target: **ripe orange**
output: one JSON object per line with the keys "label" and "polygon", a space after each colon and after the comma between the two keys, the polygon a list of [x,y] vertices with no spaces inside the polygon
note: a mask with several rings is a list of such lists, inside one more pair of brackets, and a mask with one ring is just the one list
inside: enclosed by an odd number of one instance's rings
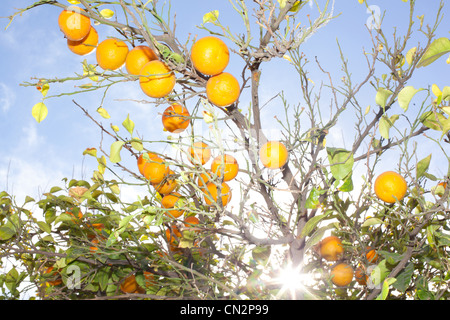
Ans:
{"label": "ripe orange", "polygon": [[335,266],[332,269],[330,273],[331,277],[331,281],[337,286],[344,287],[342,286],[347,286],[352,280],[354,275],[353,268],[349,265],[345,263],[340,263]]}
{"label": "ripe orange", "polygon": [[230,56],[228,47],[226,45],[222,40],[216,37],[212,36],[207,36],[196,41],[192,47],[191,52],[191,60],[196,70],[206,75],[212,76],[221,73],[226,67],[228,65]]}
{"label": "ripe orange", "polygon": [[178,247],[177,245],[179,240],[182,238],[182,235],[178,228],[174,225],[171,226],[173,227],[166,229],[166,238],[169,244],[169,249],[173,252],[179,252],[181,251]]}
{"label": "ripe orange", "polygon": [[167,209],[174,208],[174,209],[166,211],[165,213],[168,217],[173,218],[178,218],[183,214],[185,210],[181,209],[179,209],[175,208],[177,205],[177,203],[180,199],[182,196],[181,194],[174,192],[176,193],[171,193],[164,196],[161,201],[162,206]]}
{"label": "ripe orange", "polygon": [[128,72],[133,75],[140,75],[141,70],[145,64],[151,61],[159,59],[158,58],[154,51],[149,47],[144,45],[140,45],[133,48],[127,55],[125,65]]}
{"label": "ripe orange", "polygon": [[217,203],[219,194],[220,190],[222,205],[226,206],[231,199],[232,194],[230,188],[227,183],[223,182],[219,188],[215,183],[211,182],[210,182],[206,185],[206,189],[202,190],[204,194],[204,198],[207,205],[211,205],[213,203],[210,198],[212,198],[215,203]]}
{"label": "ripe orange", "polygon": [[407,184],[404,178],[399,174],[395,172],[391,171],[386,171],[378,176],[376,180],[375,179],[374,190],[378,198],[383,201],[387,203],[395,203],[397,199],[400,202],[406,194],[407,190]]}
{"label": "ripe orange", "polygon": [[289,155],[287,149],[283,143],[276,141],[269,141],[263,145],[260,149],[259,154],[260,159],[265,168],[275,169],[280,168],[285,165],[288,160]]}
{"label": "ripe orange", "polygon": [[141,154],[138,158],[137,164],[138,166],[139,171],[143,176],[144,172],[143,170],[145,165],[147,163],[153,158],[158,156],[157,155],[153,153],[149,152],[147,152],[148,157],[150,160],[148,160],[144,159],[144,154]]}
{"label": "ripe orange", "polygon": [[367,285],[367,281],[369,280],[369,276],[365,273],[364,269],[361,266],[356,269],[354,274],[355,278],[356,281],[361,285]]}
{"label": "ripe orange", "polygon": [[[440,186],[442,186],[445,192],[446,186],[447,188],[447,183],[445,182],[441,182],[437,185]],[[442,198],[444,193],[438,192],[440,193],[435,193],[438,194],[439,197]]]}
{"label": "ripe orange", "polygon": [[379,257],[375,249],[373,249],[369,247],[366,248],[367,253],[366,254],[366,258],[369,263],[375,263],[377,262]]}
{"label": "ripe orange", "polygon": [[200,174],[197,180],[197,184],[200,189],[202,190],[207,184],[211,178],[211,176],[209,172],[205,172]]}
{"label": "ripe orange", "polygon": [[328,236],[320,241],[319,246],[319,253],[321,257],[328,261],[336,261],[340,259],[344,252],[344,248],[342,244],[342,242],[338,237],[334,236]]}
{"label": "ripe orange", "polygon": [[91,27],[90,30],[86,36],[82,39],[78,41],[69,40],[68,38],[67,43],[67,45],[70,50],[75,54],[83,56],[93,52],[98,44],[99,37],[97,32],[94,27]]}
{"label": "ripe orange", "polygon": [[126,43],[118,39],[110,38],[103,41],[97,46],[96,55],[97,62],[100,67],[105,70],[116,70],[122,67],[125,63],[126,59],[129,49]]}
{"label": "ripe orange", "polygon": [[175,103],[170,106],[166,108],[162,116],[162,122],[165,129],[170,132],[175,133],[180,133],[184,131],[188,127],[190,122],[189,118],[190,116],[189,111],[185,107]]}
{"label": "ripe orange", "polygon": [[237,101],[240,95],[240,86],[238,81],[232,74],[225,72],[220,73],[220,74],[213,76],[207,81],[206,88],[207,97],[210,102],[214,105],[219,107],[223,107],[228,106],[232,104]]}
{"label": "ripe orange", "polygon": [[139,290],[140,287],[137,282],[134,274],[125,279],[120,285],[120,288],[122,292],[127,293],[134,293]]}
{"label": "ripe orange", "polygon": [[80,13],[82,9],[75,7],[71,7],[74,9],[70,10],[66,9],[61,12],[58,18],[58,23],[61,30],[63,32],[67,39],[74,41],[79,41],[88,35],[91,27],[91,23],[90,18]]}
{"label": "ripe orange", "polygon": [[200,222],[198,218],[194,216],[189,216],[184,219],[184,225],[187,227],[195,227],[196,224],[197,226]]}
{"label": "ripe orange", "polygon": [[94,246],[90,246],[90,251],[91,253],[95,253],[98,249],[99,239],[95,237],[95,238],[92,239],[91,242],[93,245]]}
{"label": "ripe orange", "polygon": [[224,153],[223,157],[220,155],[215,158],[212,162],[211,167],[211,171],[219,177],[223,177],[223,181],[229,181],[233,179],[237,176],[239,168],[238,161],[232,156]]}
{"label": "ripe orange", "polygon": [[211,151],[206,143],[200,142],[195,142],[192,146],[188,148],[189,160],[192,164],[200,163],[203,165],[207,162],[208,162],[211,156]]}
{"label": "ripe orange", "polygon": [[[72,220],[73,222],[77,223],[83,218],[83,214],[79,208],[72,208],[68,211],[65,212],[73,217]],[[74,215],[77,213],[77,216]]]}
{"label": "ripe orange", "polygon": [[61,284],[62,282],[62,280],[57,271],[53,271],[54,267],[53,266],[47,267],[43,273],[50,276],[48,277],[57,278],[54,280],[47,281],[48,284],[52,286],[57,286]]}
{"label": "ripe orange", "polygon": [[145,164],[144,165],[143,170],[143,174],[148,181],[152,184],[158,184],[162,182],[165,177],[169,174],[170,170],[169,166],[166,163],[163,159],[157,156],[153,157],[152,157],[150,161]]}
{"label": "ripe orange", "polygon": [[175,190],[178,185],[177,181],[173,178],[170,176],[174,176],[174,172],[170,169],[168,174],[162,182],[158,184],[153,184],[153,186],[157,192],[161,194],[161,195],[165,195],[170,193],[174,190]]}
{"label": "ripe orange", "polygon": [[165,63],[158,60],[153,60],[144,65],[140,72],[141,76],[139,80],[140,82],[140,86],[144,93],[150,97],[155,98],[161,98],[167,96],[173,89],[176,83],[175,75],[169,68]]}

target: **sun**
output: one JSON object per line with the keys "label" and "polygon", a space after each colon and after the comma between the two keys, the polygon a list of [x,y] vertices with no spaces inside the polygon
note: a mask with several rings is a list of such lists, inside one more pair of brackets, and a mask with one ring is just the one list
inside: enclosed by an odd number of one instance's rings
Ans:
{"label": "sun", "polygon": [[273,284],[281,286],[280,290],[276,296],[276,298],[281,298],[287,291],[289,294],[291,299],[301,299],[303,293],[308,292],[307,285],[313,281],[313,276],[310,274],[302,272],[302,264],[294,266],[290,261],[284,268],[280,269],[274,277],[269,281]]}

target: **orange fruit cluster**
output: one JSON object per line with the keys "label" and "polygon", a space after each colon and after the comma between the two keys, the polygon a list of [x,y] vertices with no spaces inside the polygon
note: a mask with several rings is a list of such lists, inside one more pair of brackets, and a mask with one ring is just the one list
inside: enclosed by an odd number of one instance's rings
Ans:
{"label": "orange fruit cluster", "polygon": [[195,69],[201,73],[210,77],[207,82],[206,87],[206,91],[208,99],[213,105],[220,107],[225,107],[231,105],[237,101],[240,95],[240,86],[238,80],[231,74],[227,72],[224,72],[229,62],[230,57],[229,50],[225,43],[220,39],[214,36],[206,36],[196,41],[191,48],[191,60]]}
{"label": "orange fruit cluster", "polygon": [[[339,261],[342,257],[344,253],[344,248],[342,242],[338,237],[334,236],[328,236],[320,241],[317,246],[319,255],[323,258],[328,261]],[[353,268],[348,264],[344,262],[340,262],[333,266],[330,272],[331,280],[334,285],[341,287],[346,286],[352,282],[353,276]]]}

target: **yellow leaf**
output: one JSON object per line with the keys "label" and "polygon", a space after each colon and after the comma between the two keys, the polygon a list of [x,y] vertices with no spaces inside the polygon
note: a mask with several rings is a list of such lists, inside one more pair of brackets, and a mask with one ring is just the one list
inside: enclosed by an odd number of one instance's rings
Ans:
{"label": "yellow leaf", "polygon": [[432,87],[432,91],[435,96],[438,97],[442,95],[442,92],[436,84],[433,84]]}
{"label": "yellow leaf", "polygon": [[283,58],[288,61],[292,63],[292,60],[290,56],[288,55],[284,55]]}
{"label": "yellow leaf", "polygon": [[450,54],[449,57],[446,61],[447,64],[450,64]]}
{"label": "yellow leaf", "polygon": [[112,125],[111,123],[111,128],[116,132],[120,131],[119,130],[119,127],[115,125]]}
{"label": "yellow leaf", "polygon": [[108,19],[112,18],[114,15],[114,11],[113,11],[109,9],[104,9],[100,11],[100,14],[103,18]]}
{"label": "yellow leaf", "polygon": [[361,5],[364,1],[365,0],[358,0],[358,1]]}
{"label": "yellow leaf", "polygon": [[297,12],[299,9],[301,2],[302,1],[296,1],[293,6],[289,11],[292,12]]}
{"label": "yellow leaf", "polygon": [[219,16],[219,12],[218,10],[214,10],[214,11],[209,12],[204,15],[203,18],[203,23],[214,22],[216,22]]}
{"label": "yellow leaf", "polygon": [[32,115],[38,123],[39,123],[44,120],[47,116],[48,114],[48,110],[45,104],[41,102],[36,104],[35,104],[32,109]]}
{"label": "yellow leaf", "polygon": [[416,53],[417,47],[414,47],[412,48],[407,52],[406,57],[406,61],[407,61],[409,65],[411,65],[414,57]]}
{"label": "yellow leaf", "polygon": [[73,5],[80,4],[80,1],[76,0],[67,0],[69,3]]}
{"label": "yellow leaf", "polygon": [[214,115],[211,113],[207,111],[202,111],[204,120],[207,123],[212,123],[214,120]]}
{"label": "yellow leaf", "polygon": [[99,107],[97,110],[97,111],[103,118],[108,119],[110,118],[110,116],[106,109],[102,108],[104,107]]}

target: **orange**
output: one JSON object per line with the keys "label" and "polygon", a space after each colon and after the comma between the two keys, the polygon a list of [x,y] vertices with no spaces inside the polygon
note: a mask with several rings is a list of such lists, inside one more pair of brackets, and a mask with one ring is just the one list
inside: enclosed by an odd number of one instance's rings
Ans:
{"label": "orange", "polygon": [[58,19],[58,23],[61,30],[63,32],[67,39],[74,41],[79,41],[88,35],[91,27],[91,23],[90,18],[80,13],[82,9],[75,7],[71,10],[66,9],[61,12]]}
{"label": "orange", "polygon": [[174,175],[174,172],[170,169],[168,174],[163,181],[158,184],[153,184],[153,186],[157,192],[161,194],[161,195],[165,195],[171,193],[178,185],[178,184],[176,180],[169,177]]}
{"label": "orange", "polygon": [[332,278],[331,279],[332,282],[337,286],[344,287],[342,286],[347,286],[352,281],[354,273],[353,268],[349,265],[345,263],[340,263],[335,266],[332,269],[330,274]]}
{"label": "orange", "polygon": [[387,203],[395,203],[397,199],[400,202],[405,196],[407,191],[407,184],[404,178],[399,174],[395,172],[391,171],[386,171],[378,176],[375,182],[374,186],[374,190],[378,198],[383,201]]}
{"label": "orange", "polygon": [[361,285],[366,285],[368,280],[369,280],[369,277],[365,272],[362,267],[358,267],[355,271],[354,276],[355,276],[355,280]]}
{"label": "orange", "polygon": [[83,56],[93,52],[98,44],[99,37],[97,32],[94,27],[91,27],[89,32],[83,39],[76,41],[67,39],[67,45],[70,50],[75,54]]}
{"label": "orange", "polygon": [[116,70],[122,67],[125,63],[126,59],[129,49],[126,43],[118,39],[110,38],[103,41],[97,46],[96,55],[97,62],[100,67],[105,70]]}
{"label": "orange", "polygon": [[[68,212],[67,210],[66,213],[72,216],[72,221],[76,223],[83,218],[83,214],[79,208],[73,209],[75,208],[71,208]],[[77,217],[73,214],[77,212],[78,211]]]}
{"label": "orange", "polygon": [[[139,171],[143,176],[144,172],[143,170],[146,163],[150,162],[150,160],[144,159],[144,154],[141,154],[138,158],[137,164],[138,166]],[[155,157],[157,157],[157,155],[153,153],[149,152],[147,152],[148,158],[151,159]]]}
{"label": "orange", "polygon": [[278,141],[269,141],[263,145],[260,149],[259,154],[260,159],[264,167],[274,169],[280,168],[285,165],[288,160],[288,153],[287,149],[284,144]]}
{"label": "orange", "polygon": [[182,238],[182,235],[178,228],[174,225],[170,228],[166,229],[166,238],[169,243],[169,249],[173,252],[177,252],[181,251],[177,246],[178,241]]}
{"label": "orange", "polygon": [[196,164],[198,162],[202,164],[203,165],[207,162],[208,162],[211,156],[211,151],[206,143],[200,142],[195,142],[192,146],[188,148],[189,160],[192,164]]}
{"label": "orange", "polygon": [[200,174],[197,180],[197,184],[201,190],[202,189],[203,189],[209,181],[211,178],[211,176],[209,172],[205,172]]}
{"label": "orange", "polygon": [[212,76],[221,73],[228,65],[230,56],[228,47],[226,45],[222,40],[216,37],[212,36],[207,36],[196,41],[192,47],[191,52],[191,60],[195,69],[204,74]]}
{"label": "orange", "polygon": [[[446,186],[447,188],[447,183],[445,182],[441,182],[437,185],[440,186],[442,186],[444,190],[445,193]],[[444,192],[440,193],[441,192],[437,193],[439,197],[440,197],[442,198],[444,193],[442,193]]]}
{"label": "orange", "polygon": [[61,284],[62,282],[62,280],[57,271],[53,271],[54,267],[53,266],[49,266],[44,272],[44,274],[48,274],[51,277],[57,278],[55,280],[47,281],[48,284],[52,286],[57,286]]}
{"label": "orange", "polygon": [[379,257],[375,249],[373,249],[369,247],[366,248],[367,253],[366,254],[366,258],[369,263],[375,263],[377,262]]}
{"label": "orange", "polygon": [[134,274],[125,279],[120,285],[120,288],[122,292],[127,293],[134,293],[139,290],[140,287],[137,282]]}
{"label": "orange", "polygon": [[128,72],[133,75],[140,75],[140,72],[144,65],[151,61],[159,59],[158,58],[154,51],[148,46],[141,45],[133,48],[127,55],[125,65]]}
{"label": "orange", "polygon": [[189,111],[185,107],[175,103],[170,106],[166,108],[162,116],[162,121],[164,128],[168,131],[172,133],[180,133],[184,131],[188,127],[190,122],[189,118],[190,116]]}
{"label": "orange", "polygon": [[140,86],[143,92],[150,97],[155,98],[161,98],[167,96],[173,89],[176,83],[175,75],[169,68],[165,63],[158,60],[153,60],[144,65],[140,72],[141,76],[139,80],[140,82]]}
{"label": "orange", "polygon": [[207,81],[206,88],[206,92],[208,100],[214,105],[219,107],[223,107],[228,106],[232,104],[237,101],[240,95],[240,86],[238,81],[232,74],[225,72],[221,73],[212,77]]}
{"label": "orange", "polygon": [[92,244],[95,244],[92,246],[90,246],[90,251],[91,253],[95,253],[98,249],[99,239],[97,238],[93,238],[91,241]]}
{"label": "orange", "polygon": [[218,200],[219,192],[220,190],[222,205],[224,206],[228,205],[227,204],[231,199],[232,194],[230,189],[227,183],[223,182],[219,188],[215,183],[211,182],[210,182],[206,185],[206,189],[203,190],[204,196],[205,201],[207,205],[211,205],[212,203],[213,202],[209,199],[212,198],[216,203]]}
{"label": "orange", "polygon": [[211,167],[211,171],[219,177],[223,177],[223,181],[229,181],[233,179],[237,176],[239,168],[238,162],[233,156],[226,154],[222,156],[217,156],[212,162]]}
{"label": "orange", "polygon": [[167,165],[163,159],[157,156],[153,157],[152,157],[150,161],[145,164],[143,168],[143,174],[148,181],[152,184],[158,184],[162,182],[165,177],[169,174],[170,170],[169,166]]}
{"label": "orange", "polygon": [[[167,209],[170,208],[175,208],[179,199],[183,196],[182,195],[178,193],[171,193],[164,196],[161,201],[162,206]],[[165,212],[166,215],[171,218],[178,218],[184,213],[184,209],[180,209],[180,210],[176,208],[176,209],[169,210]]]}
{"label": "orange", "polygon": [[193,227],[201,222],[199,220],[197,217],[193,216],[189,216],[184,219],[184,225],[187,227]]}
{"label": "orange", "polygon": [[342,242],[338,237],[334,236],[330,236],[321,240],[319,244],[319,253],[321,257],[328,261],[336,261],[340,259],[344,252],[344,248],[343,247]]}

